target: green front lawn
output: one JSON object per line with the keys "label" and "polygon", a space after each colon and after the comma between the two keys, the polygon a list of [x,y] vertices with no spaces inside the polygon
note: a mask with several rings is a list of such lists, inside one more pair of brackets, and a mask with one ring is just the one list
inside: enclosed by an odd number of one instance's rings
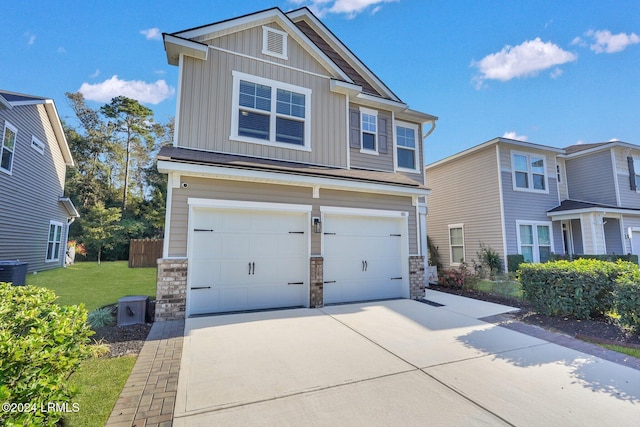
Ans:
{"label": "green front lawn", "polygon": [[58,297],[57,303],[61,305],[73,305],[84,303],[86,310],[91,311],[106,305],[117,303],[119,298],[130,295],[148,295],[152,300],[155,296],[156,286],[156,268],[128,268],[128,261],[117,261],[115,262],[104,262],[100,265],[94,262],[82,262],[63,268],[27,275],[26,284],[52,289]]}

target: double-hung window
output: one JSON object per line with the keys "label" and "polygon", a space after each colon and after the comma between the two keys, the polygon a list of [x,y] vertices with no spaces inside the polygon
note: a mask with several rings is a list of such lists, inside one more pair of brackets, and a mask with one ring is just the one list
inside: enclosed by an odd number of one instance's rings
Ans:
{"label": "double-hung window", "polygon": [[46,262],[58,261],[60,257],[62,242],[62,223],[54,221],[50,221],[49,228],[48,240],[46,256]]}
{"label": "double-hung window", "polygon": [[546,164],[546,160],[544,156],[531,154],[519,153],[513,153],[512,156],[513,181],[514,189],[523,191],[548,192],[547,185]]}
{"label": "double-hung window", "polygon": [[237,72],[233,72],[234,81],[232,126],[231,139],[240,141],[265,144],[297,149],[310,150],[310,104],[311,90]]}
{"label": "double-hung window", "polygon": [[377,134],[377,111],[360,107],[361,133],[361,150],[365,152],[376,153],[378,152]]}
{"label": "double-hung window", "polygon": [[9,123],[5,121],[0,148],[0,170],[5,172],[11,174],[16,142],[17,129]]}
{"label": "double-hung window", "polygon": [[552,245],[552,238],[551,223],[545,222],[522,222],[518,221],[517,224],[519,253],[523,255],[526,262],[533,262],[535,263],[548,261],[553,250]]}
{"label": "double-hung window", "polygon": [[465,261],[464,240],[464,229],[463,224],[455,224],[447,226],[449,227],[450,259],[450,265],[458,265]]}
{"label": "double-hung window", "polygon": [[418,126],[408,123],[398,122],[396,129],[396,148],[397,168],[400,170],[409,170],[413,172],[419,171],[417,163],[418,157],[417,144]]}

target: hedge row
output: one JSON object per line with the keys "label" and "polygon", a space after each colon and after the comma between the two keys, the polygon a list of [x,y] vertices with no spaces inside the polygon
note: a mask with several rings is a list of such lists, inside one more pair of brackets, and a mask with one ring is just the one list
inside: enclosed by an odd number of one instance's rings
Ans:
{"label": "hedge row", "polygon": [[[637,264],[621,261],[615,263],[591,259],[579,259],[572,262],[562,260],[539,264],[521,264],[519,270],[520,280],[525,298],[529,300],[538,312],[549,315],[572,316],[579,319],[586,319],[601,316],[608,312],[615,310],[622,315],[621,310],[625,313],[623,324],[634,327],[632,313],[640,312],[640,275]],[[635,300],[629,296],[635,294]]]}
{"label": "hedge row", "polygon": [[[621,255],[612,254],[596,255],[575,254],[570,256],[566,255],[552,254],[550,261],[566,260],[569,261],[581,259],[590,259],[613,262],[622,261],[632,262],[633,263],[638,264],[638,255],[633,254]],[[523,255],[519,254],[511,254],[507,256],[508,272],[516,272],[521,264],[525,263],[525,259]]]}
{"label": "hedge row", "polygon": [[84,358],[90,354],[89,337],[93,333],[86,322],[87,312],[82,306],[60,306],[54,303],[56,296],[51,290],[30,286],[12,286],[6,283],[0,283],[0,365],[0,402],[3,406],[3,410],[0,414],[0,425],[11,426],[56,426],[63,414],[56,409],[50,411],[49,404],[57,404],[59,408],[72,407],[72,398],[75,392],[68,384],[68,377]]}

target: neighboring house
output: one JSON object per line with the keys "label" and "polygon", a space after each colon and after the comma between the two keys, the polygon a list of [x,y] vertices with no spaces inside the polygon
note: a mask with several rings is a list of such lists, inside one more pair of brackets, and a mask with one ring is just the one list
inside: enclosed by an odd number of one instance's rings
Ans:
{"label": "neighboring house", "polygon": [[163,36],[168,62],[180,68],[174,145],[160,150],[157,168],[169,177],[163,259],[159,263],[157,319],[251,309],[300,306],[315,307],[330,303],[400,297],[417,297],[424,293],[423,236],[425,201],[423,135],[434,128],[436,117],[410,109],[306,8],[286,13],[276,8]]}
{"label": "neighboring house", "polygon": [[426,181],[432,192],[429,198],[429,237],[438,248],[440,259],[444,267],[457,267],[463,261],[469,264],[478,259],[481,242],[497,251],[505,262],[507,254],[521,254],[529,262],[545,262],[551,254],[640,254],[640,146],[617,141],[594,144],[578,144],[562,149],[526,142],[497,138],[426,166]]}
{"label": "neighboring house", "polygon": [[28,263],[28,271],[39,271],[64,266],[68,225],[79,216],[71,201],[64,194],[66,166],[73,166],[73,160],[53,100],[45,98],[0,90],[0,124],[2,131],[0,138],[0,260],[17,260]]}

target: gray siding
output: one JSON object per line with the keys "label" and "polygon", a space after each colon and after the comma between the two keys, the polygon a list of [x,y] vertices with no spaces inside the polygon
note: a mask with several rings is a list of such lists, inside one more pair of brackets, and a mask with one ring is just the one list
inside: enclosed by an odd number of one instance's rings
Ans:
{"label": "gray siding", "polygon": [[624,207],[640,209],[640,192],[631,189],[630,182],[629,168],[626,158],[630,156],[640,158],[640,150],[630,150],[621,147],[617,147],[614,149],[616,169],[620,199],[620,205]]}
{"label": "gray siding", "polygon": [[427,234],[438,248],[441,262],[445,268],[450,267],[449,224],[464,224],[465,260],[469,263],[476,258],[480,243],[484,243],[499,253],[504,261],[500,204],[499,182],[496,147],[493,145],[470,155],[427,169],[426,174],[427,186],[432,190],[428,200]]}
{"label": "gray siding", "polygon": [[[18,129],[11,176],[0,171],[0,260],[17,259],[28,263],[30,272],[59,267],[64,263],[65,246],[61,247],[60,262],[45,263],[49,225],[51,220],[63,223],[63,233],[66,233],[67,212],[57,199],[64,194],[65,164],[49,120],[43,105],[16,106],[10,110],[0,110],[0,127],[4,128],[5,119]],[[46,145],[44,155],[30,147],[33,135]],[[62,241],[66,243],[66,235],[62,235]]]}
{"label": "gray siding", "polygon": [[584,254],[584,248],[582,239],[581,222],[579,219],[572,219],[571,222],[571,229],[573,238],[574,250],[574,254]]}
{"label": "gray siding", "polygon": [[622,220],[623,228],[625,234],[624,243],[624,253],[633,253],[632,249],[631,241],[628,237],[628,229],[632,227],[640,228],[640,217],[634,216],[623,216]]}
{"label": "gray siding", "polygon": [[566,171],[568,182],[569,198],[575,200],[592,202],[613,205],[617,204],[612,160],[610,151],[609,150],[566,160]]}
{"label": "gray siding", "polygon": [[[182,177],[181,181],[189,184],[188,189],[174,188],[172,194],[169,257],[185,257],[187,250],[188,213],[187,198],[192,197],[196,198],[297,204],[312,205],[312,216],[320,216],[320,206],[327,206],[402,211],[408,212],[409,240],[409,254],[416,254],[418,250],[418,244],[416,236],[416,210],[412,203],[411,197],[390,196],[346,191],[328,190],[320,189],[320,198],[316,199],[312,198],[312,189],[302,187],[244,182],[212,180],[204,178]],[[320,234],[312,233],[311,248],[311,255],[321,255]]]}
{"label": "gray siding", "polygon": [[[261,54],[262,27],[258,26],[207,42],[222,48],[248,56],[241,56],[210,48],[208,61],[202,61],[191,58],[184,58],[178,116],[179,122],[177,141],[179,146],[205,150],[290,161],[347,168],[346,119],[346,96],[330,92],[330,75],[317,61],[289,36],[289,61]],[[310,140],[311,152],[238,141],[230,141],[232,113],[233,70],[248,74],[311,89],[311,133]]]}
{"label": "gray siding", "polygon": [[604,228],[605,239],[607,252],[609,254],[624,254],[625,250],[623,246],[623,243],[620,225],[620,220],[616,218],[605,217],[604,220],[605,221]]}
{"label": "gray siding", "polygon": [[[349,144],[350,148],[350,164],[352,168],[374,170],[391,172],[394,170],[393,133],[391,114],[383,111],[378,111],[378,136],[375,143],[378,144],[378,154],[361,153],[360,144],[360,113],[357,105],[351,104],[349,109],[350,125],[351,132]],[[386,139],[384,150],[380,146],[380,135],[384,135]],[[380,123],[386,123],[385,129],[381,128]]]}

